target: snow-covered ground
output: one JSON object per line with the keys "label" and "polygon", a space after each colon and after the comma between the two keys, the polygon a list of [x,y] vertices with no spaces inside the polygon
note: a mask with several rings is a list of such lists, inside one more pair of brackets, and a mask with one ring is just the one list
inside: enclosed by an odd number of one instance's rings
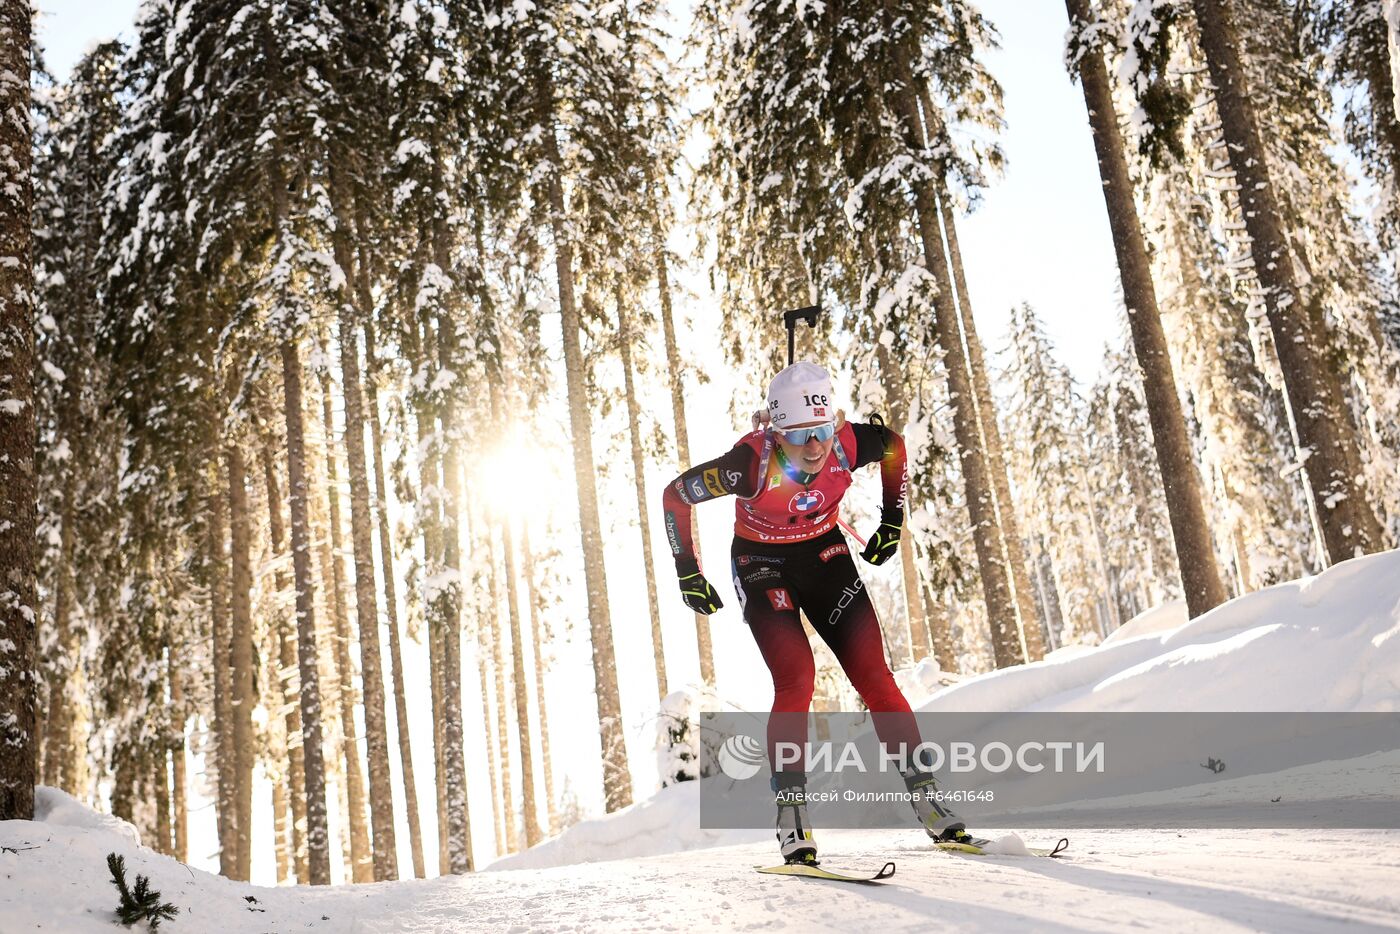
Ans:
{"label": "snow-covered ground", "polygon": [[[759,876],[750,867],[777,861],[768,831],[701,831],[694,785],[686,782],[606,818],[579,823],[554,840],[467,877],[324,889],[255,887],[203,873],[139,847],[130,828],[48,789],[41,791],[39,821],[0,823],[0,931],[112,931],[116,898],[104,860],[113,850],[182,911],[168,931],[249,931],[663,930],[788,928],[796,930],[1109,930],[1292,931],[1400,929],[1400,831],[1212,830],[1074,831],[1068,858],[968,857],[931,852],[919,831],[818,831],[827,867],[873,870],[894,859],[898,873],[881,887]],[[1400,551],[1344,563],[1321,575],[1248,595],[1194,621],[1173,626],[1166,610],[1098,649],[960,682],[926,700],[923,710],[1171,710],[1400,711]],[[1366,765],[1381,784],[1400,781],[1394,756]],[[1024,833],[1030,845],[1054,843],[1046,834]]]}

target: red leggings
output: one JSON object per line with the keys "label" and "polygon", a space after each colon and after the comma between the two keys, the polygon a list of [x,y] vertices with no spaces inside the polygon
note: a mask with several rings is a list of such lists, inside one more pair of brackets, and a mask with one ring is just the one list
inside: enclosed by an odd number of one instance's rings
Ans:
{"label": "red leggings", "polygon": [[[782,545],[767,545],[736,538],[732,550],[732,567],[736,591],[757,644],[774,680],[774,698],[767,739],[770,764],[777,773],[777,743],[806,744],[807,718],[814,690],[815,668],[813,655],[798,610],[802,611],[836,657],[847,677],[872,713],[877,734],[888,751],[897,751],[902,744],[910,753],[920,742],[918,727],[907,700],[897,686],[886,661],[879,621],[840,531],[834,530],[814,540]],[[799,763],[784,765],[784,771],[800,771]]]}

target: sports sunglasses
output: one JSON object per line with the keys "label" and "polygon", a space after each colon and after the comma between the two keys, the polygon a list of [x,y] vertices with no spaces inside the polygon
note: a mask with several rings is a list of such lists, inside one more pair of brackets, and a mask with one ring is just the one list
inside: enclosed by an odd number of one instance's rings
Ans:
{"label": "sports sunglasses", "polygon": [[788,443],[796,445],[803,445],[809,440],[814,438],[819,442],[825,442],[834,436],[836,428],[832,422],[818,426],[786,429],[774,427],[773,431],[781,435]]}

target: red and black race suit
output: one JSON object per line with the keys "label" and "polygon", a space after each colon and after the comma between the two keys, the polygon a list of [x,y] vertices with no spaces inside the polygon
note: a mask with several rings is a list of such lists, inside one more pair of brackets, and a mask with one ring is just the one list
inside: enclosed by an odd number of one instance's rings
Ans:
{"label": "red and black race suit", "polygon": [[879,462],[885,508],[902,507],[906,485],[906,457],[902,437],[881,425],[847,423],[837,433],[834,447],[819,473],[806,474],[787,462],[771,433],[761,430],[745,436],[725,455],[689,469],[668,486],[663,497],[668,538],[678,566],[695,561],[691,509],[697,503],[731,494],[738,496],[731,573],[744,614],[774,681],[774,701],[768,731],[770,765],[775,763],[777,742],[804,743],[815,678],[815,662],[798,611],[803,612],[822,639],[827,643],[874,717],[877,732],[887,748],[911,750],[920,743],[916,722],[887,665],[878,618],[838,526],[839,503],[852,482],[851,471]]}
{"label": "red and black race suit", "polygon": [[665,526],[673,555],[677,560],[694,558],[691,506],[733,493],[736,497],[735,535],[752,541],[775,543],[804,541],[824,534],[837,526],[840,502],[852,481],[852,471],[868,464],[880,463],[884,508],[902,507],[907,481],[905,448],[901,436],[886,427],[860,423],[845,423],[837,433],[830,455],[818,473],[807,474],[785,460],[781,447],[767,430],[755,431],[741,438],[727,454],[689,469],[667,486],[663,496]]}
{"label": "red and black race suit", "polygon": [[776,765],[776,743],[804,744],[807,738],[807,717],[814,690],[815,663],[807,635],[798,613],[802,611],[818,635],[824,640],[872,714],[877,733],[886,749],[912,751],[921,743],[915,719],[887,664],[878,618],[840,529],[833,529],[819,537],[798,543],[762,543],[734,537],[731,553],[732,575],[743,613],[773,679],[774,697],[767,738],[770,765]]}

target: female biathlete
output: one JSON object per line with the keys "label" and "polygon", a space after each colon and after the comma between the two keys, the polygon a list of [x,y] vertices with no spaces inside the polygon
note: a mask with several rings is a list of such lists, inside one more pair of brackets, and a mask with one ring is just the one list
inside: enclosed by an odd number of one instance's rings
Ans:
{"label": "female biathlete", "polygon": [[[815,664],[798,612],[802,611],[830,648],[873,716],[878,737],[890,755],[913,750],[921,743],[917,723],[886,662],[879,621],[838,525],[840,500],[852,482],[853,470],[878,462],[884,491],[881,522],[860,556],[878,566],[895,554],[901,533],[906,482],[906,459],[903,438],[881,424],[848,423],[834,407],[830,377],[822,367],[799,361],[775,376],[768,389],[767,424],[740,439],[727,454],[687,470],[667,486],[663,497],[666,527],[685,603],[695,612],[712,615],[723,603],[699,566],[693,546],[691,511],[696,504],[730,494],[737,496],[731,570],[743,614],[774,680],[774,698],[767,739],[780,847],[786,862],[816,863],[816,846],[805,808],[805,772],[795,765],[778,770],[775,749],[779,742],[805,749],[807,717],[814,688]],[[905,763],[902,771],[922,827],[936,840],[970,840],[958,817],[934,799],[934,777],[917,763]]]}

